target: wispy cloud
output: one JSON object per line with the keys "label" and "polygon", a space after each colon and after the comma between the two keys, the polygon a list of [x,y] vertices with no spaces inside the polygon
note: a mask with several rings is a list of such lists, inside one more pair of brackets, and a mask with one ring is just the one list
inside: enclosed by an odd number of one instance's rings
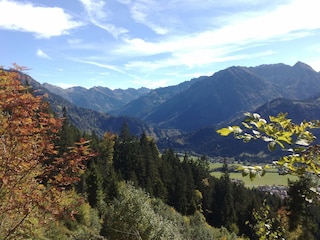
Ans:
{"label": "wispy cloud", "polygon": [[[320,22],[318,19],[318,0],[294,0],[278,6],[269,11],[260,10],[260,12],[247,10],[242,16],[234,15],[228,15],[224,21],[228,24],[201,32],[188,33],[181,35],[172,35],[153,41],[140,38],[127,38],[124,45],[120,45],[112,52],[117,55],[128,56],[137,60],[130,61],[126,64],[126,68],[145,67],[145,69],[156,69],[162,67],[176,66],[178,65],[192,67],[196,65],[200,65],[246,58],[251,56],[239,53],[243,48],[249,49],[256,45],[262,46],[271,42],[287,41],[289,39],[301,38],[311,34],[313,30],[320,29]],[[251,57],[255,57],[261,54],[271,55],[273,51],[267,51],[263,53],[254,53]],[[150,61],[151,56],[157,57],[157,61]],[[144,20],[146,17],[142,14],[139,19]],[[297,17],[301,15],[301,11],[304,11],[303,18]]]}
{"label": "wispy cloud", "polygon": [[63,8],[53,7],[48,7],[36,6],[30,3],[13,1],[3,0],[0,3],[0,28],[17,31],[30,32],[34,33],[37,38],[48,38],[65,34],[69,34],[70,30],[75,29],[83,24],[79,21],[75,20],[72,16],[64,12]]}
{"label": "wispy cloud", "polygon": [[[168,28],[164,26],[161,26],[161,20],[159,24],[155,22],[151,19],[154,19],[158,12],[161,11],[161,7],[162,3],[158,1],[151,0],[145,1],[147,0],[138,0],[140,1],[136,1],[132,4],[128,4],[130,9],[131,14],[133,19],[137,22],[145,25],[154,31],[155,33],[163,35],[169,32]],[[159,21],[159,18],[156,20]]]}
{"label": "wispy cloud", "polygon": [[127,33],[128,31],[127,29],[120,27],[118,27],[108,22],[108,12],[105,7],[106,3],[105,1],[101,0],[79,0],[82,4],[85,9],[91,23],[102,29],[103,29],[110,33],[113,37],[118,38],[119,35]]}
{"label": "wispy cloud", "polygon": [[[4,30],[1,39],[11,49],[20,49],[14,52],[7,50],[12,56],[4,55],[0,56],[4,65],[9,58],[19,59],[23,56],[34,64],[33,69],[44,68],[46,61],[39,61],[39,58],[50,59],[50,64],[54,72],[50,77],[40,77],[47,79],[59,79],[53,74],[59,74],[59,78],[71,82],[73,75],[81,85],[96,82],[103,85],[103,81],[114,86],[141,85],[156,87],[202,75],[207,75],[230,65],[250,65],[275,62],[290,64],[300,61],[310,64],[314,69],[319,70],[319,37],[320,33],[319,8],[319,0],[282,0],[278,1],[262,0],[209,0],[205,1],[185,0],[91,0],[61,1],[25,0],[0,0],[0,30]],[[26,32],[28,34],[19,34],[19,39],[14,31]],[[23,51],[23,46],[29,46],[29,51]],[[56,68],[63,67],[63,74]],[[31,33],[39,39],[30,38]]]}
{"label": "wispy cloud", "polygon": [[93,61],[88,60],[78,59],[73,58],[72,60],[83,63],[92,65],[102,68],[111,70],[117,72],[125,74],[123,73],[126,73],[117,67],[107,64],[105,64]]}
{"label": "wispy cloud", "polygon": [[37,49],[36,54],[38,57],[46,59],[50,59],[52,58],[40,49]]}

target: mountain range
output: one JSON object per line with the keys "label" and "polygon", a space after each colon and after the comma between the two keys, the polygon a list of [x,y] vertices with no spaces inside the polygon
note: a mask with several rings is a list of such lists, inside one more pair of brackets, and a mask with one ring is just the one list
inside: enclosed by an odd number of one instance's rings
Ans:
{"label": "mountain range", "polygon": [[64,89],[48,84],[40,84],[34,80],[30,80],[33,87],[47,93],[54,112],[61,112],[62,107],[66,107],[69,119],[82,130],[89,130],[101,134],[105,131],[119,132],[123,122],[127,122],[133,133],[139,134],[143,131],[155,138],[160,148],[172,147],[187,152],[191,151],[210,156],[224,156],[244,158],[250,156],[265,158],[269,157],[267,149],[258,143],[244,144],[229,138],[221,138],[214,132],[219,127],[226,126],[232,122],[239,123],[243,118],[243,112],[257,112],[263,116],[276,115],[280,112],[288,112],[288,117],[298,122],[304,119],[320,119],[320,74],[304,63],[298,62],[291,67],[282,63],[252,67],[233,66],[215,73],[211,76],[204,76],[172,86],[152,90],[147,88],[123,90],[119,89],[113,90],[102,87],[96,87],[89,89],[78,87]]}
{"label": "mountain range", "polygon": [[50,92],[60,96],[77,106],[90,109],[97,111],[106,113],[114,109],[117,109],[122,107],[133,100],[150,92],[150,89],[144,88],[136,89],[130,88],[125,90],[119,89],[112,90],[106,87],[95,87],[88,89],[79,86],[77,87],[72,87],[67,89],[63,89],[59,87],[46,83],[45,82],[42,86]]}

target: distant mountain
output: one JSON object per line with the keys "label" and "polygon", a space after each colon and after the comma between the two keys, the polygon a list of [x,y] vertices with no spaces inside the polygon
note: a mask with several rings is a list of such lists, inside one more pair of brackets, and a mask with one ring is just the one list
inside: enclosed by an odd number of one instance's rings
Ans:
{"label": "distant mountain", "polygon": [[158,106],[166,102],[173,97],[178,94],[187,90],[191,86],[195,83],[207,78],[202,76],[202,77],[191,79],[190,81],[186,81],[177,85],[162,88],[158,88],[149,92],[150,93],[136,99],[119,109],[116,109],[113,111],[110,112],[117,115],[123,115],[137,117],[142,119],[146,119],[148,115],[154,111]]}
{"label": "distant mountain", "polygon": [[[240,116],[231,122],[226,121],[219,126],[205,127],[193,132],[169,138],[164,138],[158,141],[159,147],[162,148],[172,147],[183,152],[195,152],[211,156],[230,157],[243,160],[262,161],[268,161],[284,153],[282,151],[270,152],[268,151],[266,143],[258,140],[248,143],[244,143],[240,140],[236,140],[232,136],[226,137],[221,137],[215,131],[219,128],[231,125],[240,125],[242,120],[244,119],[244,116]],[[253,111],[258,113],[267,120],[269,116],[276,116],[281,112],[289,114],[286,116],[291,119],[295,123],[299,123],[304,120],[310,121],[320,119],[320,97],[308,100],[293,100],[282,98],[275,99],[266,103]],[[318,136],[318,140],[320,143],[320,131],[316,130],[314,133]]]}
{"label": "distant mountain", "polygon": [[297,62],[294,66],[290,66],[282,64],[264,65],[249,68],[249,70],[261,78],[270,82],[276,86],[283,97],[285,98],[303,100],[315,96],[320,92],[320,73],[315,71],[309,66],[306,64],[301,62]]}
{"label": "distant mountain", "polygon": [[90,109],[101,112],[107,113],[115,109],[118,109],[137,98],[145,95],[149,93],[151,89],[143,88],[136,89],[130,88],[125,90],[119,89],[112,90],[106,87],[95,87],[88,89],[81,87],[73,87],[65,89],[52,85],[45,83],[44,82],[43,87],[49,91],[64,98],[77,106]]}
{"label": "distant mountain", "polygon": [[[304,63],[299,62],[292,67],[284,64],[264,65],[256,67],[231,67],[224,70],[220,71],[209,77],[204,77],[184,90],[174,95],[170,95],[170,98],[163,98],[161,102],[156,90],[145,96],[137,99],[124,107],[122,113],[128,115],[137,116],[148,123],[161,128],[178,129],[186,132],[195,130],[205,126],[211,126],[219,123],[227,119],[231,119],[246,111],[252,111],[265,103],[274,99],[283,97],[298,100],[310,98],[320,93],[320,74]],[[165,95],[167,89],[161,89],[165,92],[161,94]]]}
{"label": "distant mountain", "polygon": [[107,88],[97,87],[89,89],[78,87],[63,89],[48,84],[44,85],[48,90],[61,96],[78,106],[79,106],[114,115],[138,118],[156,128],[169,129],[175,129],[179,132],[193,131],[206,126],[211,126],[240,115],[245,111],[252,111],[263,104],[276,98],[284,98],[300,100],[316,96],[320,91],[320,74],[307,65],[298,61],[294,66],[282,64],[261,65],[256,67],[231,67],[218,72],[211,76],[198,78],[187,81],[175,86],[160,88],[154,90],[144,89],[111,90]]}
{"label": "distant mountain", "polygon": [[[47,94],[47,99],[53,111],[58,115],[62,115],[62,109],[66,107],[67,116],[72,123],[78,128],[83,131],[94,132],[101,136],[104,132],[108,131],[116,133],[119,133],[124,122],[127,123],[132,133],[138,135],[144,132],[149,135],[156,138],[157,136],[151,128],[140,120],[132,117],[117,117],[96,111],[89,109],[79,107],[62,97],[56,94],[51,92],[41,84],[26,74],[22,74],[22,83],[31,85],[35,93],[41,95]],[[79,88],[75,91],[79,92],[84,89]],[[55,90],[58,91],[59,87]]]}
{"label": "distant mountain", "polygon": [[243,68],[233,67],[217,73],[212,76],[202,80],[193,85],[185,91],[178,94],[162,104],[157,108],[143,120],[164,128],[177,128],[186,131],[192,131],[205,126],[214,125],[244,111],[249,111],[254,109],[269,100],[280,96],[273,85],[259,78]]}
{"label": "distant mountain", "polygon": [[[112,131],[117,132],[124,121],[128,123],[134,134],[144,132],[156,139],[160,148],[172,147],[182,151],[191,151],[214,156],[250,156],[270,157],[266,147],[260,143],[244,144],[231,138],[220,138],[215,131],[218,127],[225,126],[232,122],[239,123],[243,118],[243,112],[248,111],[252,112],[256,111],[262,115],[276,115],[280,112],[288,112],[290,118],[298,122],[304,119],[319,119],[320,74],[304,63],[299,62],[292,66],[282,64],[262,65],[255,67],[248,67],[234,66],[218,72],[211,76],[193,79],[174,86],[152,90],[145,89],[135,90],[114,90],[98,87],[88,89],[76,87],[65,90],[48,84],[37,86],[43,90],[49,92],[49,99],[55,111],[60,112],[64,105],[69,113],[69,117],[75,125],[84,130],[97,131],[100,135],[105,131]],[[110,109],[114,116],[103,113],[103,109]],[[80,104],[88,109],[80,108]],[[70,99],[78,105],[72,104]],[[89,110],[90,108],[101,112]]]}

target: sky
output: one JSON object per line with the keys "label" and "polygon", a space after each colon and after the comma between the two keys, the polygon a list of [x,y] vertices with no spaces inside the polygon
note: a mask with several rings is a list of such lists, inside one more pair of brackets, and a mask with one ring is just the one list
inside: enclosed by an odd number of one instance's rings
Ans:
{"label": "sky", "polygon": [[163,0],[0,0],[0,66],[11,68],[13,63],[30,68],[27,73],[40,83],[48,83],[65,88],[76,86],[86,87],[101,86],[113,89],[119,88],[124,89],[146,87],[151,89],[174,85],[201,76],[208,76],[231,66],[257,66],[263,64],[282,63],[292,65],[299,61],[306,63],[316,71],[320,71],[320,22],[319,18],[320,4],[319,0]]}

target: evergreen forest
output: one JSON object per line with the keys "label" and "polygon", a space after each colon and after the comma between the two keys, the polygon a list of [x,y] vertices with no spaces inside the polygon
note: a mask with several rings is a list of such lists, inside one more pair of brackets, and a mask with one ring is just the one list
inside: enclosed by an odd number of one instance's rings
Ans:
{"label": "evergreen forest", "polygon": [[172,149],[166,149],[160,152],[154,140],[144,133],[138,136],[131,133],[125,121],[119,134],[107,132],[101,137],[93,132],[83,132],[74,127],[67,118],[66,109],[62,109],[62,117],[58,117],[51,109],[44,96],[37,96],[30,86],[23,86],[19,80],[21,74],[15,70],[6,71],[0,68],[0,157],[0,239],[191,239],[320,239],[320,209],[317,201],[307,201],[314,183],[307,177],[301,177],[299,181],[289,183],[288,198],[283,199],[276,195],[245,187],[242,183],[233,181],[229,176],[228,163],[224,163],[222,177],[218,179],[210,175],[209,164],[206,156],[196,158],[185,153],[182,157]]}

